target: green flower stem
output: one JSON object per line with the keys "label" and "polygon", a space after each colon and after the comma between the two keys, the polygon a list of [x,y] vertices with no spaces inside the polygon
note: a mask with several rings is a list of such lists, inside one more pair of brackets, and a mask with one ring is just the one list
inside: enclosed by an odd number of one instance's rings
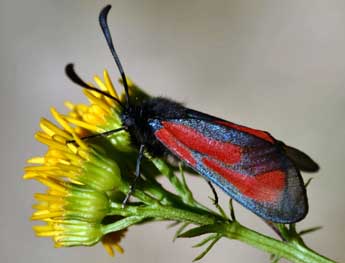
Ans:
{"label": "green flower stem", "polygon": [[141,190],[137,190],[132,194],[139,199],[141,199],[137,194],[149,193],[150,197],[153,196],[155,203],[164,206],[168,207],[170,206],[179,208],[184,210],[191,211],[201,214],[206,214],[212,213],[216,218],[220,216],[205,206],[195,201],[191,204],[190,202],[186,203],[181,197],[166,190],[162,185],[155,181],[151,180],[146,182],[146,185],[142,185],[141,188],[143,193],[141,193]]}
{"label": "green flower stem", "polygon": [[144,217],[140,216],[133,216],[131,217],[125,218],[115,222],[107,225],[103,225],[101,230],[102,230],[103,235],[113,232],[121,230],[126,228],[134,224],[140,223],[140,222],[144,220]]}
{"label": "green flower stem", "polygon": [[[274,254],[287,259],[293,262],[300,263],[328,263],[335,262],[320,255],[303,245],[299,242],[292,239],[290,242],[285,242],[263,235],[240,224],[236,221],[230,221],[212,214],[203,213],[202,214],[168,206],[155,205],[151,206],[128,206],[122,209],[119,204],[113,203],[111,209],[111,215],[118,215],[134,219],[134,222],[139,222],[135,220],[151,219],[170,220],[193,223],[197,225],[205,226],[206,231],[203,233],[218,233],[227,238],[238,240],[269,253]],[[116,222],[107,226],[107,232],[109,232],[120,230],[119,226]],[[130,223],[128,224],[122,224],[127,227],[131,225]]]}
{"label": "green flower stem", "polygon": [[170,168],[162,159],[154,158],[151,160],[153,163],[162,174],[167,177],[170,183],[174,186],[176,191],[179,196],[181,196],[184,202],[191,205],[198,206],[201,208],[205,208],[196,202],[192,194],[183,182],[182,183],[179,179]]}
{"label": "green flower stem", "polygon": [[199,225],[203,225],[212,224],[221,218],[218,218],[211,214],[202,214],[168,206],[155,205],[153,206],[129,206],[122,208],[119,204],[113,203],[111,208],[110,215],[118,215],[126,217],[135,216],[139,216],[145,218],[152,218],[166,220],[172,220],[186,222],[190,222]]}
{"label": "green flower stem", "polygon": [[221,226],[216,226],[217,230],[216,232],[220,233],[229,238],[238,240],[265,251],[285,258],[293,262],[300,263],[329,263],[334,261],[320,255],[315,252],[307,247],[302,245],[298,242],[283,242],[261,234],[257,232],[247,228],[235,221],[229,224],[224,224]]}
{"label": "green flower stem", "polygon": [[[196,201],[192,193],[188,187],[184,176],[183,171],[181,164],[180,163],[179,169],[182,177],[182,181],[175,175],[173,171],[168,165],[168,164],[161,159],[157,158],[152,158],[151,160],[156,167],[169,181],[174,187],[178,196],[178,199],[182,199],[183,203],[196,208],[207,211],[210,211],[210,209]],[[166,191],[160,184],[160,191],[164,191],[162,192],[167,198],[170,194],[170,197],[173,197],[170,192]],[[176,202],[176,199],[172,201]]]}

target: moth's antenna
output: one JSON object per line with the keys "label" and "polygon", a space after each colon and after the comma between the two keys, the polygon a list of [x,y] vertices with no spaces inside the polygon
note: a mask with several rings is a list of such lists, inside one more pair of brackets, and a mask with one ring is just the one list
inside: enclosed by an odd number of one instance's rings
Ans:
{"label": "moth's antenna", "polygon": [[111,5],[106,5],[101,11],[99,17],[99,22],[106,40],[109,48],[115,61],[122,78],[127,102],[127,108],[129,105],[129,97],[128,86],[125,74],[119,58],[114,47],[112,39],[107,21],[107,17],[108,13],[111,8]]}
{"label": "moth's antenna", "polygon": [[123,108],[125,108],[123,104],[121,103],[119,99],[103,91],[96,88],[92,87],[83,81],[76,73],[74,69],[74,65],[72,63],[65,65],[65,72],[67,76],[71,81],[80,86],[86,89],[94,91],[99,93],[115,101]]}

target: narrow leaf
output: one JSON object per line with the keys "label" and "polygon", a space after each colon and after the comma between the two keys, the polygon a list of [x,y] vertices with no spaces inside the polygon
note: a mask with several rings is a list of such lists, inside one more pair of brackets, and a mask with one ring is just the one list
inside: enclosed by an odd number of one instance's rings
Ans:
{"label": "narrow leaf", "polygon": [[310,177],[305,184],[306,189],[314,178],[312,177]]}
{"label": "narrow leaf", "polygon": [[181,176],[182,180],[182,184],[186,191],[190,192],[190,194],[192,194],[187,184],[183,169],[183,165],[180,161],[179,165],[179,169]]}
{"label": "narrow leaf", "polygon": [[270,259],[271,263],[278,263],[280,261],[281,257],[277,255],[273,254],[271,254]]}
{"label": "narrow leaf", "polygon": [[182,224],[178,229],[175,234],[173,238],[173,240],[174,242],[185,229],[190,223],[186,222]]}
{"label": "narrow leaf", "polygon": [[171,223],[166,227],[168,228],[172,228],[180,224],[182,222],[178,221],[175,221]]}
{"label": "narrow leaf", "polygon": [[203,225],[205,226],[196,227],[187,231],[183,233],[178,235],[178,237],[188,238],[202,235],[208,233],[214,232],[214,225]]}
{"label": "narrow leaf", "polygon": [[221,235],[218,235],[205,250],[201,253],[195,258],[194,257],[193,262],[197,261],[203,258],[212,248],[221,237]]}
{"label": "narrow leaf", "polygon": [[211,235],[207,237],[198,243],[193,246],[194,248],[203,246],[203,245],[216,238],[219,234],[215,234]]}
{"label": "narrow leaf", "polygon": [[310,228],[300,231],[299,234],[300,235],[302,235],[300,236],[307,234],[317,231],[323,228],[321,227],[323,226],[318,226]]}
{"label": "narrow leaf", "polygon": [[[217,203],[214,203],[214,204],[220,213],[224,218],[229,219],[226,214],[222,207]],[[210,199],[212,200],[211,197]]]}

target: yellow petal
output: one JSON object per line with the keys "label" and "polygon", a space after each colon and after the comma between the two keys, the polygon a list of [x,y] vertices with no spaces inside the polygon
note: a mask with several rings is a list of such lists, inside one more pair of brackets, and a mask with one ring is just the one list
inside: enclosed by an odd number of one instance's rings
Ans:
{"label": "yellow petal", "polygon": [[109,93],[111,95],[116,98],[118,98],[118,95],[110,78],[107,70],[104,70],[103,74],[106,86]]}
{"label": "yellow petal", "polygon": [[105,91],[107,91],[107,87],[106,86],[102,81],[99,76],[95,75],[94,78],[94,80],[100,89],[100,90]]}
{"label": "yellow petal", "polygon": [[58,127],[52,123],[48,120],[44,118],[41,118],[40,125],[40,126],[44,132],[45,132],[50,136],[52,136],[56,134],[62,137],[69,139],[71,138],[71,135],[68,133],[62,130]]}
{"label": "yellow petal", "polygon": [[111,110],[108,104],[101,98],[96,97],[91,91],[85,90],[84,93],[87,96],[91,103],[99,105],[102,109],[104,109],[109,115],[111,112]]}
{"label": "yellow petal", "polygon": [[71,117],[65,116],[64,118],[69,122],[83,128],[93,132],[100,133],[104,132],[104,129],[98,127],[87,122],[72,118]]}
{"label": "yellow petal", "polygon": [[33,157],[27,160],[27,163],[32,164],[43,164],[45,160],[45,158],[43,157],[37,156],[39,157]]}

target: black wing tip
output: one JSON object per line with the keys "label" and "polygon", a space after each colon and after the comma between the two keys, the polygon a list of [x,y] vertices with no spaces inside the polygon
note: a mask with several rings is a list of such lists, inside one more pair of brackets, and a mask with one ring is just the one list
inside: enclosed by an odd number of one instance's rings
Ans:
{"label": "black wing tip", "polygon": [[309,172],[313,173],[318,171],[320,170],[320,166],[308,155],[300,150],[293,147],[287,145],[282,142],[278,141],[282,146],[287,156],[294,164],[298,169],[304,172]]}
{"label": "black wing tip", "polygon": [[304,170],[303,168],[302,171],[307,172],[318,172],[320,170],[320,166],[314,161],[311,158],[309,162],[308,161],[308,166],[307,164],[304,168],[303,166]]}

